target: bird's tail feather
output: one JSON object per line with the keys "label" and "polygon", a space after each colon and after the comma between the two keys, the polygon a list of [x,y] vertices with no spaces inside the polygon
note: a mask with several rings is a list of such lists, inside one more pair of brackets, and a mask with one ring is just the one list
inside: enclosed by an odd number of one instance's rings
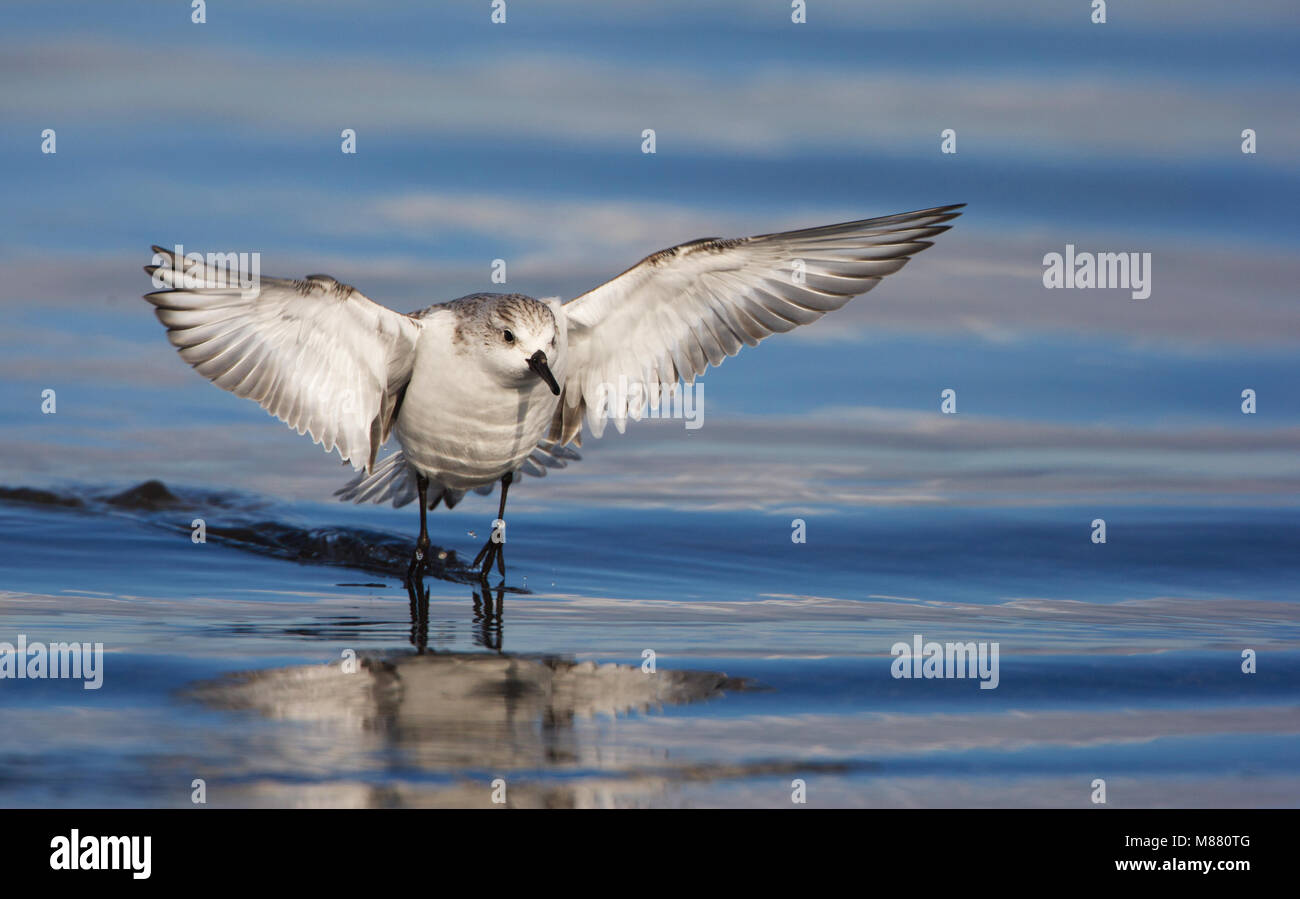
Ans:
{"label": "bird's tail feather", "polygon": [[[397,509],[416,501],[418,494],[416,470],[407,462],[403,452],[399,451],[376,463],[371,474],[362,473],[333,494],[341,500],[359,503],[390,503]],[[448,508],[453,508],[465,496],[465,491],[450,489],[431,479],[428,490],[428,506],[431,510],[444,502]],[[492,485],[488,485],[484,492],[490,492]]]}
{"label": "bird's tail feather", "polygon": [[379,503],[391,502],[394,507],[401,507],[414,501],[418,495],[415,470],[408,464],[403,453],[396,452],[382,460],[376,462],[370,475],[362,472],[334,494],[342,500],[360,503],[372,502]]}
{"label": "bird's tail feather", "polygon": [[[342,500],[358,503],[390,503],[397,509],[417,500],[418,494],[416,470],[410,465],[401,451],[397,451],[374,465],[372,474],[361,473],[334,494]],[[568,446],[544,439],[518,468],[518,472],[538,477],[545,476],[549,469],[566,467],[568,462],[582,459],[580,454]],[[436,508],[441,502],[451,509],[462,500],[467,491],[448,488],[431,478],[428,489],[429,509]],[[493,492],[496,484],[490,483],[473,489],[475,493],[485,495]]]}

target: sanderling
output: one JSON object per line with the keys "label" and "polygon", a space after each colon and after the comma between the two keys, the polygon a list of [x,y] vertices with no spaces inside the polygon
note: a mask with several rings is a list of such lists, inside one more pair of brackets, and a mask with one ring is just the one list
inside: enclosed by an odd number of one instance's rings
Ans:
{"label": "sanderling", "polygon": [[[197,254],[178,255],[158,247],[147,271],[163,289],[146,295],[183,359],[221,388],[254,400],[276,417],[352,464],[361,473],[335,495],[357,502],[420,503],[420,529],[407,581],[425,574],[429,545],[425,512],[442,501],[452,508],[470,489],[483,494],[502,484],[497,526],[503,527],[507,491],[517,472],[539,475],[576,457],[584,421],[598,438],[608,418],[621,432],[627,421],[641,416],[650,385],[692,383],[705,369],[770,335],[815,321],[898,270],[959,215],[960,204],[872,219],[738,239],[706,238],[654,253],[612,280],[567,302],[514,294],[474,294],[404,315],[377,304],[355,289],[323,274],[295,280],[261,278],[258,290],[232,285]],[[504,576],[503,539],[494,531],[472,564],[486,579],[494,563]],[[394,433],[402,449],[376,464],[377,451]],[[643,384],[643,391],[609,391],[609,384]]]}

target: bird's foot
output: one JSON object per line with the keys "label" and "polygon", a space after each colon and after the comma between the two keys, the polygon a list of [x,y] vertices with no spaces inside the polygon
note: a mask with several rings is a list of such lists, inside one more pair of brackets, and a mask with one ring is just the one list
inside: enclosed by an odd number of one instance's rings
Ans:
{"label": "bird's foot", "polygon": [[497,587],[494,598],[487,582],[482,580],[474,597],[473,605],[474,615],[473,621],[478,630],[474,638],[476,643],[494,651],[500,652],[502,648],[503,632],[503,602],[505,587],[503,580]]}
{"label": "bird's foot", "polygon": [[410,641],[415,648],[418,654],[423,654],[427,649],[428,635],[428,611],[429,599],[428,588],[422,577],[415,579],[408,578],[406,586],[410,603],[411,622]]}
{"label": "bird's foot", "polygon": [[422,580],[430,568],[429,558],[431,545],[427,534],[422,534],[417,541],[408,570],[406,579],[408,586],[418,579]]}
{"label": "bird's foot", "polygon": [[492,534],[471,563],[470,568],[477,568],[481,565],[479,572],[480,579],[485,582],[490,574],[494,563],[503,578],[505,574],[504,551],[504,541],[495,539],[496,535]]}

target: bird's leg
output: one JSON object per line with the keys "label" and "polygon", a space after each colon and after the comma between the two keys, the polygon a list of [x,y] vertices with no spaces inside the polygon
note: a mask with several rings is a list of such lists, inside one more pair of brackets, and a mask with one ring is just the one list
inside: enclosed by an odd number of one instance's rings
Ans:
{"label": "bird's leg", "polygon": [[422,654],[427,650],[428,627],[428,609],[429,599],[428,590],[422,577],[418,579],[409,579],[406,585],[410,604],[411,624],[410,641],[415,648],[418,654]]}
{"label": "bird's leg", "polygon": [[474,623],[477,629],[474,642],[489,649],[500,652],[502,647],[503,633],[503,599],[505,587],[504,582],[500,583],[496,589],[495,602],[486,582],[481,581],[477,591],[474,595]]}
{"label": "bird's leg", "polygon": [[501,478],[502,487],[498,515],[488,539],[471,564],[471,568],[478,567],[481,560],[480,578],[486,581],[494,561],[503,578],[505,574],[504,557],[505,528],[504,513],[507,499],[508,489],[513,479],[513,473],[508,473]]}
{"label": "bird's leg", "polygon": [[428,571],[430,542],[427,530],[427,501],[428,479],[421,474],[417,474],[417,483],[420,511],[420,531],[407,575],[408,585],[418,577],[422,578],[424,574]]}
{"label": "bird's leg", "polygon": [[489,625],[486,634],[487,639],[485,641],[486,648],[501,652],[502,648],[504,632],[503,614],[504,580],[498,586],[495,596],[494,611],[494,629]]}

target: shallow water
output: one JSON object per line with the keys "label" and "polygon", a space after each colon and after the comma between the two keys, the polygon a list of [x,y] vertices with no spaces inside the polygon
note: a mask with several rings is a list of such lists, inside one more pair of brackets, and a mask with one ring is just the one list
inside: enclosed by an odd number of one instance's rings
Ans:
{"label": "shallow water", "polygon": [[[810,806],[1090,805],[1094,779],[1105,779],[1108,806],[1300,805],[1300,616],[1292,590],[1298,571],[1297,510],[1128,510],[1106,545],[1091,544],[1081,509],[881,509],[816,519],[806,544],[793,544],[789,516],[730,512],[564,510],[510,515],[506,591],[430,577],[426,612],[386,567],[385,551],[408,547],[414,511],[299,504],[176,488],[155,508],[104,503],[107,491],[80,490],[81,508],[11,500],[0,504],[0,640],[103,642],[103,687],[89,691],[73,680],[0,680],[0,780],[0,803],[9,806],[187,806],[195,778],[205,781],[209,806],[490,806],[498,777],[510,806],[787,806],[800,779]],[[998,643],[998,686],[985,690],[973,679],[894,679],[891,646],[922,639]],[[448,551],[446,577],[483,539],[460,509],[431,516],[432,537]],[[379,544],[373,571],[356,568],[351,539]],[[1242,674],[1241,651],[1256,650],[1259,673]],[[208,542],[192,542],[193,518],[206,519]],[[656,673],[642,671],[643,651],[653,650]],[[359,657],[355,673],[343,670],[348,650]]]}

